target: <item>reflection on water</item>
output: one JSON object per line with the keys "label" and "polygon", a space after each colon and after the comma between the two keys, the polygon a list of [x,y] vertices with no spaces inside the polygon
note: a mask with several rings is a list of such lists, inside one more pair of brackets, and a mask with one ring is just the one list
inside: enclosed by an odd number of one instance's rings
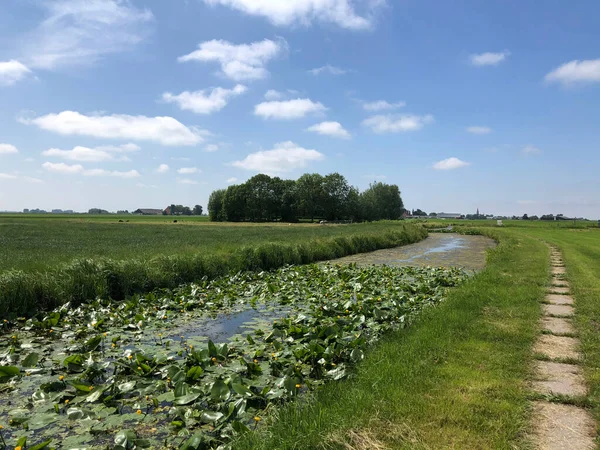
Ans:
{"label": "reflection on water", "polygon": [[472,236],[449,233],[441,234],[432,233],[425,240],[415,244],[345,257],[331,261],[333,263],[347,264],[354,263],[361,265],[383,264],[394,266],[447,266],[458,267],[469,270],[482,270],[485,266],[487,250],[497,245],[493,240],[483,236]]}

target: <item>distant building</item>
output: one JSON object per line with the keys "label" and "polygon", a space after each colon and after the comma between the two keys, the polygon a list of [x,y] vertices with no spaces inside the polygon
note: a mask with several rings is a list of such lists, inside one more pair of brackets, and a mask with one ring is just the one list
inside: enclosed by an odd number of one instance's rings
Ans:
{"label": "distant building", "polygon": [[143,208],[145,209],[138,209],[133,212],[134,214],[143,215],[162,215],[164,210],[160,209],[149,209]]}
{"label": "distant building", "polygon": [[438,213],[437,218],[444,219],[460,219],[462,216],[462,214],[458,213]]}

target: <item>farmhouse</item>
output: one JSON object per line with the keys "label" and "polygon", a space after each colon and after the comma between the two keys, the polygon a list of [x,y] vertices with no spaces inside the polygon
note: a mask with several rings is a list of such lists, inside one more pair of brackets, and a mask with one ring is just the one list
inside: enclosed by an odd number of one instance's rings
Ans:
{"label": "farmhouse", "polygon": [[160,209],[138,209],[133,212],[134,214],[143,215],[162,215],[164,210]]}
{"label": "farmhouse", "polygon": [[437,218],[444,219],[460,219],[462,216],[462,214],[458,213],[438,213]]}

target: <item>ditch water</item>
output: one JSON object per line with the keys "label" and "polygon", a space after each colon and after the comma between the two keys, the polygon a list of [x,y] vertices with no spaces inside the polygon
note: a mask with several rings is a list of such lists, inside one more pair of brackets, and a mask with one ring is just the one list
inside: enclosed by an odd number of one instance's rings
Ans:
{"label": "ditch water", "polygon": [[468,270],[479,271],[485,267],[487,250],[495,247],[496,243],[492,239],[482,236],[474,236],[451,233],[431,233],[428,238],[418,243],[399,247],[343,257],[329,262],[339,264],[377,265],[410,266],[458,267]]}

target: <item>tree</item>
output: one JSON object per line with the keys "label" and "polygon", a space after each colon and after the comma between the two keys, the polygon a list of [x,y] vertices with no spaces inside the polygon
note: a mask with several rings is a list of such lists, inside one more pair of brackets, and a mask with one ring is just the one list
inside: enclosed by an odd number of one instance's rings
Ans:
{"label": "tree", "polygon": [[437,213],[433,212],[432,212],[428,215],[431,217],[437,217]]}
{"label": "tree", "polygon": [[427,216],[427,213],[419,209],[415,210],[413,210],[412,213],[413,216]]}
{"label": "tree", "polygon": [[381,182],[371,183],[368,189],[361,194],[361,211],[364,215],[364,219],[370,221],[386,219],[389,220],[398,220],[402,215],[404,208],[399,189],[397,185],[389,185]]}
{"label": "tree", "polygon": [[312,223],[314,221],[315,217],[323,213],[322,207],[324,195],[323,184],[324,181],[322,175],[314,173],[316,174],[303,174],[296,182],[296,186],[300,211],[303,217],[310,217]]}
{"label": "tree", "polygon": [[529,220],[529,218],[527,214],[525,214],[522,216],[522,220]]}
{"label": "tree", "polygon": [[225,193],[223,200],[223,208],[225,220],[232,222],[240,222],[246,220],[248,216],[246,208],[248,196],[248,193],[245,184],[240,185],[235,185],[229,186]]}
{"label": "tree", "polygon": [[326,176],[322,179],[322,209],[327,220],[337,220],[347,218],[349,214],[349,198],[352,188],[344,177],[338,173],[333,173]]}
{"label": "tree", "polygon": [[202,215],[203,211],[203,207],[200,205],[195,205],[192,212],[193,212],[193,215],[200,216]]}
{"label": "tree", "polygon": [[209,219],[214,222],[217,221],[224,221],[226,218],[224,212],[223,205],[223,201],[225,196],[226,190],[224,189],[220,189],[212,192],[209,198],[208,205]]}

